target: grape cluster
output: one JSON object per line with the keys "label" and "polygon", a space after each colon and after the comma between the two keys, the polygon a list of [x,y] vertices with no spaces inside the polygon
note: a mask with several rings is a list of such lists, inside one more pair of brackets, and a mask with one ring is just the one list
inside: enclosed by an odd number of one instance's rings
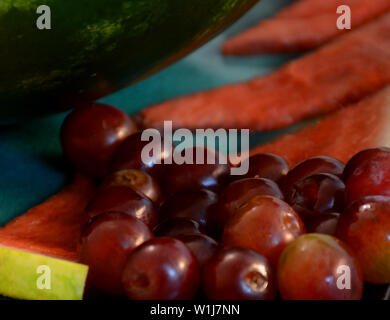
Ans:
{"label": "grape cluster", "polygon": [[[65,121],[61,133],[64,154],[74,168],[100,181],[98,191],[86,209],[88,217],[81,236],[79,252],[80,262],[89,265],[88,288],[117,296],[127,296],[131,299],[274,299],[278,297],[285,299],[362,299],[364,282],[377,285],[390,283],[390,148],[376,148],[365,150],[354,156],[346,165],[332,157],[320,156],[307,159],[291,168],[282,157],[272,154],[258,154],[249,158],[250,169],[247,175],[240,177],[230,176],[229,164],[174,164],[166,165],[155,162],[145,163],[141,160],[141,152],[145,144],[133,120],[117,109],[103,105],[95,105],[73,111]],[[163,148],[158,156],[162,161],[175,150]]]}

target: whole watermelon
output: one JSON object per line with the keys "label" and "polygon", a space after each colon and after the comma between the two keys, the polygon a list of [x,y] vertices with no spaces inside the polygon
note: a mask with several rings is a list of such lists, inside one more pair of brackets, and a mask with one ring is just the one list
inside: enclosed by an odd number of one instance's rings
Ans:
{"label": "whole watermelon", "polygon": [[[173,62],[197,47],[244,14],[258,0],[0,0],[0,122],[7,122],[51,113],[85,104],[104,96],[160,69]],[[36,9],[42,5],[49,6],[51,13],[51,30],[39,30],[36,23],[39,16]]]}

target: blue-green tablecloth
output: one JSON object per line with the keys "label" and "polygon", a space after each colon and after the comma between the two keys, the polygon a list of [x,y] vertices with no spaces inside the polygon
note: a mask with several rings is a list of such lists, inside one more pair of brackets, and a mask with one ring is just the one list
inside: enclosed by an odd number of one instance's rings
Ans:
{"label": "blue-green tablecloth", "polygon": [[[163,71],[145,80],[105,98],[101,101],[121,108],[130,113],[141,109],[146,106],[178,95],[225,84],[244,80],[267,73],[285,63],[291,56],[268,55],[259,57],[242,58],[224,57],[219,52],[221,45],[226,38],[256,23],[262,18],[268,17],[292,0],[264,0],[243,18],[222,34],[195,52]],[[3,224],[57,192],[67,183],[70,176],[66,172],[59,142],[59,130],[65,114],[54,116],[22,124],[0,128],[0,224]],[[282,132],[260,134],[256,137],[257,142],[271,139]]]}

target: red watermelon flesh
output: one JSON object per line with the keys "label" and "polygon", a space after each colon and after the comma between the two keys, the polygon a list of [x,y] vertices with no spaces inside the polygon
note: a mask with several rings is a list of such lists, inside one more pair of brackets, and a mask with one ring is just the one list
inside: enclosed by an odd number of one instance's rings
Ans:
{"label": "red watermelon flesh", "polygon": [[308,126],[294,133],[283,136],[269,143],[257,147],[250,152],[254,154],[266,152],[274,153],[285,157],[292,167],[299,162],[310,157],[321,155],[331,156],[346,163],[353,155],[362,150],[368,148],[382,146],[390,146],[390,85],[375,95],[367,98],[356,104],[344,108],[320,120],[317,124]]}
{"label": "red watermelon flesh", "polygon": [[77,174],[73,182],[58,194],[50,198],[41,204],[31,209],[24,214],[10,222],[5,227],[0,229],[0,245],[21,249],[54,257],[75,261],[77,260],[77,247],[82,227],[86,220],[84,210],[94,193],[95,186],[92,181],[81,175]]}
{"label": "red watermelon flesh", "polygon": [[350,31],[346,29],[341,30],[336,27],[336,23],[339,16],[336,12],[338,7],[342,5],[349,5],[352,12],[352,20],[351,18],[352,29],[356,28],[374,19],[390,10],[390,1],[386,0],[320,0],[308,0],[306,1],[300,1],[293,5],[291,10],[286,9],[274,17],[263,21],[226,41],[222,50],[224,54],[239,55],[246,55],[264,53],[299,52],[314,49],[330,41],[334,38],[348,31]]}
{"label": "red watermelon flesh", "polygon": [[178,98],[153,106],[142,111],[141,115],[145,127],[162,128],[164,120],[171,120],[175,128],[247,128],[257,131],[270,130],[287,126],[302,120],[330,112],[350,103],[355,102],[381,89],[390,83],[390,13],[364,27],[340,37],[339,40],[313,53],[293,61],[280,69],[266,76],[260,77],[247,82],[230,85]]}
{"label": "red watermelon flesh", "polygon": [[[276,17],[295,18],[302,18],[325,13],[335,13],[338,6],[343,5],[355,6],[363,2],[367,3],[367,0],[305,0],[298,0],[289,5],[285,7],[279,12],[276,15]],[[370,3],[374,1],[369,0]]]}

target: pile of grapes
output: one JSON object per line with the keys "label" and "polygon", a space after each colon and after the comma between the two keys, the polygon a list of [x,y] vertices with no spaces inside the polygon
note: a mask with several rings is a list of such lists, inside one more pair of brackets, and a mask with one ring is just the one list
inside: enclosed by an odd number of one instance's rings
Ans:
{"label": "pile of grapes", "polygon": [[[79,252],[80,262],[89,265],[88,288],[117,296],[127,296],[131,299],[276,299],[362,299],[364,286],[390,284],[390,148],[376,148],[365,150],[354,156],[346,165],[333,158],[322,156],[307,159],[291,169],[281,156],[270,154],[260,154],[249,157],[249,173],[245,176],[231,176],[229,164],[179,164],[164,165],[154,162],[144,163],[141,159],[141,151],[148,142],[143,141],[134,121],[121,111],[105,105],[95,105],[74,111],[66,118],[61,131],[61,140],[65,156],[74,168],[100,181],[97,193],[86,209],[88,219],[81,235]],[[173,149],[162,148],[157,158],[162,160],[172,154]]]}

